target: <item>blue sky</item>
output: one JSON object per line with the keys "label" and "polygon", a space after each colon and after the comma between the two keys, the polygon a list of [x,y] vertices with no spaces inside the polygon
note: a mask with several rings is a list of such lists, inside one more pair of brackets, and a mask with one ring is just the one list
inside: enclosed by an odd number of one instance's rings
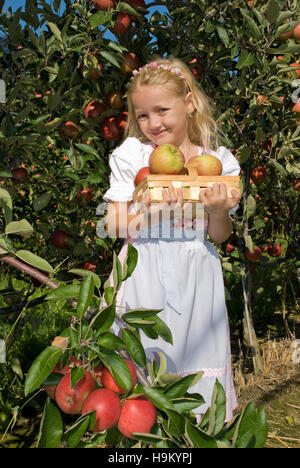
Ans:
{"label": "blue sky", "polygon": [[[24,4],[25,6],[26,0],[5,0],[4,6],[3,10],[7,11],[8,7],[12,7],[12,11],[14,11],[20,7],[21,5],[23,8]],[[156,10],[161,11],[166,11],[166,8],[161,6],[155,6],[157,7],[153,7],[150,9],[150,13],[154,13],[152,12]],[[153,2],[153,0],[145,0],[146,5]],[[48,0],[48,3],[50,4],[53,2],[50,0]]]}

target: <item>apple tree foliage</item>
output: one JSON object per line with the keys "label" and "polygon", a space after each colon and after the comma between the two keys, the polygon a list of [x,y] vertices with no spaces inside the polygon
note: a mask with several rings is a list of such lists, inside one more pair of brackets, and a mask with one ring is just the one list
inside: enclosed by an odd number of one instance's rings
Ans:
{"label": "apple tree foliage", "polygon": [[[241,278],[244,307],[244,333],[247,344],[255,350],[254,367],[259,372],[261,365],[252,314],[254,295],[253,288],[259,289],[258,273],[274,278],[276,293],[282,295],[284,307],[287,293],[294,300],[299,248],[299,114],[292,110],[300,94],[297,68],[289,66],[297,62],[300,50],[299,40],[291,34],[287,39],[283,35],[299,25],[300,15],[298,1],[190,0],[153,2],[167,7],[167,13],[155,13],[145,16],[152,2],[148,2],[144,11],[125,1],[116,2],[116,8],[109,12],[94,9],[92,0],[65,0],[65,8],[60,0],[54,0],[51,5],[44,0],[26,1],[24,12],[20,7],[15,13],[3,12],[0,18],[0,77],[5,83],[5,99],[0,98],[0,201],[4,215],[0,220],[0,260],[4,273],[13,278],[17,271],[31,288],[34,277],[54,291],[45,290],[43,300],[53,300],[56,293],[76,308],[82,326],[79,333],[92,333],[99,346],[99,334],[108,332],[116,290],[106,282],[113,268],[117,288],[132,269],[136,260],[134,250],[130,250],[126,264],[130,271],[124,272],[116,257],[121,245],[120,239],[99,239],[95,227],[99,219],[96,209],[108,187],[108,158],[110,151],[122,141],[122,125],[113,126],[114,132],[103,133],[103,121],[121,119],[126,109],[122,102],[114,103],[110,96],[117,92],[124,97],[130,74],[124,65],[124,54],[135,53],[141,66],[154,55],[173,54],[188,63],[203,89],[211,99],[222,134],[221,143],[228,147],[238,159],[242,169],[241,179],[242,199],[235,216],[233,237],[219,250],[225,275],[234,274]],[[166,420],[165,408],[177,418],[187,438],[198,440],[198,431],[209,428],[204,437],[215,438],[213,422],[202,423],[195,431],[180,413],[174,411],[174,403],[167,396],[170,383],[166,383],[158,390],[167,406],[157,406],[162,412],[161,423],[155,435],[168,438],[169,431],[176,426],[171,416]],[[111,37],[106,33],[114,27],[119,12],[129,14],[132,22],[126,32]],[[102,295],[109,304],[106,314],[97,313],[85,324],[86,303],[94,309],[98,308]],[[94,118],[85,115],[86,106],[94,100],[107,106],[100,117]],[[52,233],[58,229],[68,233],[67,248],[57,248],[51,241]],[[257,245],[262,253],[258,260],[252,261],[245,256],[245,246],[252,251]],[[11,282],[12,302],[20,303],[25,297],[25,291],[15,291]],[[20,167],[27,169],[28,177],[20,181],[13,176],[13,170]],[[266,172],[266,180],[256,181],[253,170],[262,165]],[[92,273],[80,267],[87,259],[98,262]],[[86,199],[77,195],[90,186],[94,195]],[[77,130],[71,135],[63,125],[70,121]],[[268,245],[280,246],[275,258],[269,252]],[[239,440],[236,430],[227,432],[228,440]],[[47,402],[45,411],[56,415],[52,402]],[[252,406],[248,410],[246,419],[256,412]],[[25,304],[30,304],[31,295],[26,294]],[[86,277],[82,283],[75,274]],[[291,332],[284,316],[287,333]],[[0,0],[0,10],[4,5],[4,0]],[[141,315],[138,320],[149,320]],[[244,427],[240,420],[237,427]],[[89,293],[85,299],[85,287]]]}

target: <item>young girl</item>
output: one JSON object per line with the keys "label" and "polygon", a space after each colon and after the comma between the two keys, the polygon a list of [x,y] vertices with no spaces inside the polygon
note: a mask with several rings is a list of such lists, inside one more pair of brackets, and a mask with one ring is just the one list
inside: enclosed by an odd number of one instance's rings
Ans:
{"label": "young girl", "polygon": [[[149,165],[149,157],[154,148],[164,143],[176,145],[184,154],[186,164],[191,157],[207,153],[216,156],[222,163],[222,175],[238,175],[240,170],[237,160],[224,146],[218,147],[217,130],[207,97],[201,92],[189,68],[176,58],[160,58],[134,71],[128,89],[128,119],[125,141],[110,155],[110,188],[104,195],[104,200],[109,201],[106,228],[113,237],[127,237],[119,256],[121,263],[125,259],[129,241],[138,251],[137,265],[132,275],[122,285],[117,298],[117,311],[121,313],[137,308],[164,309],[158,315],[168,326],[172,332],[173,346],[160,338],[154,341],[141,332],[141,340],[149,360],[155,359],[160,350],[167,358],[168,372],[183,375],[203,371],[203,377],[188,391],[203,395],[205,403],[194,411],[200,419],[210,405],[213,388],[217,377],[226,391],[227,403],[226,420],[231,419],[237,403],[232,379],[229,332],[221,265],[216,249],[205,237],[202,241],[194,236],[162,236],[151,222],[154,213],[161,215],[172,207],[186,208],[181,191],[171,186],[163,191],[163,203],[150,206],[147,196],[143,201],[145,209],[136,212],[132,200],[135,176],[141,168]],[[199,196],[199,204],[203,204],[209,221],[204,230],[213,242],[220,243],[225,241],[232,232],[231,212],[235,211],[239,202],[239,193],[234,189],[228,199],[225,184],[214,184],[212,188],[203,189]],[[130,237],[129,227],[133,224],[140,227],[140,236]],[[176,219],[170,218],[171,231],[177,232]],[[114,326],[114,332],[120,331]]]}

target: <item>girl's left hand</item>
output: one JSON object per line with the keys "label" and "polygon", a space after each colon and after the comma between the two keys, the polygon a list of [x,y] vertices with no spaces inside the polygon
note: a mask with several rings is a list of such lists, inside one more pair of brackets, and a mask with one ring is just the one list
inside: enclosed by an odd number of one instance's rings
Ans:
{"label": "girl's left hand", "polygon": [[235,189],[231,190],[232,198],[228,198],[227,193],[227,189],[226,184],[222,183],[216,183],[211,187],[209,187],[201,191],[199,195],[199,201],[203,203],[205,209],[210,215],[217,216],[223,216],[228,213],[228,211],[236,206],[239,202],[241,197],[239,193]]}

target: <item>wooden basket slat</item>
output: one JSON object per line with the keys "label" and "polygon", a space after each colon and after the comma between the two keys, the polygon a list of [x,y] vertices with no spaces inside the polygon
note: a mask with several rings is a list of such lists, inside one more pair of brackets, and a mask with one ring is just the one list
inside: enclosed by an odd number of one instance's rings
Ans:
{"label": "wooden basket slat", "polygon": [[157,203],[163,200],[162,195],[162,189],[172,185],[176,188],[183,188],[183,197],[185,200],[198,201],[200,190],[211,186],[215,183],[225,183],[227,187],[227,193],[228,197],[231,197],[231,190],[234,189],[240,193],[240,176],[195,176],[195,172],[188,175],[171,176],[163,175],[148,175],[136,188],[133,193],[133,202],[141,202],[144,195],[149,191],[150,197],[150,201],[153,203]]}

